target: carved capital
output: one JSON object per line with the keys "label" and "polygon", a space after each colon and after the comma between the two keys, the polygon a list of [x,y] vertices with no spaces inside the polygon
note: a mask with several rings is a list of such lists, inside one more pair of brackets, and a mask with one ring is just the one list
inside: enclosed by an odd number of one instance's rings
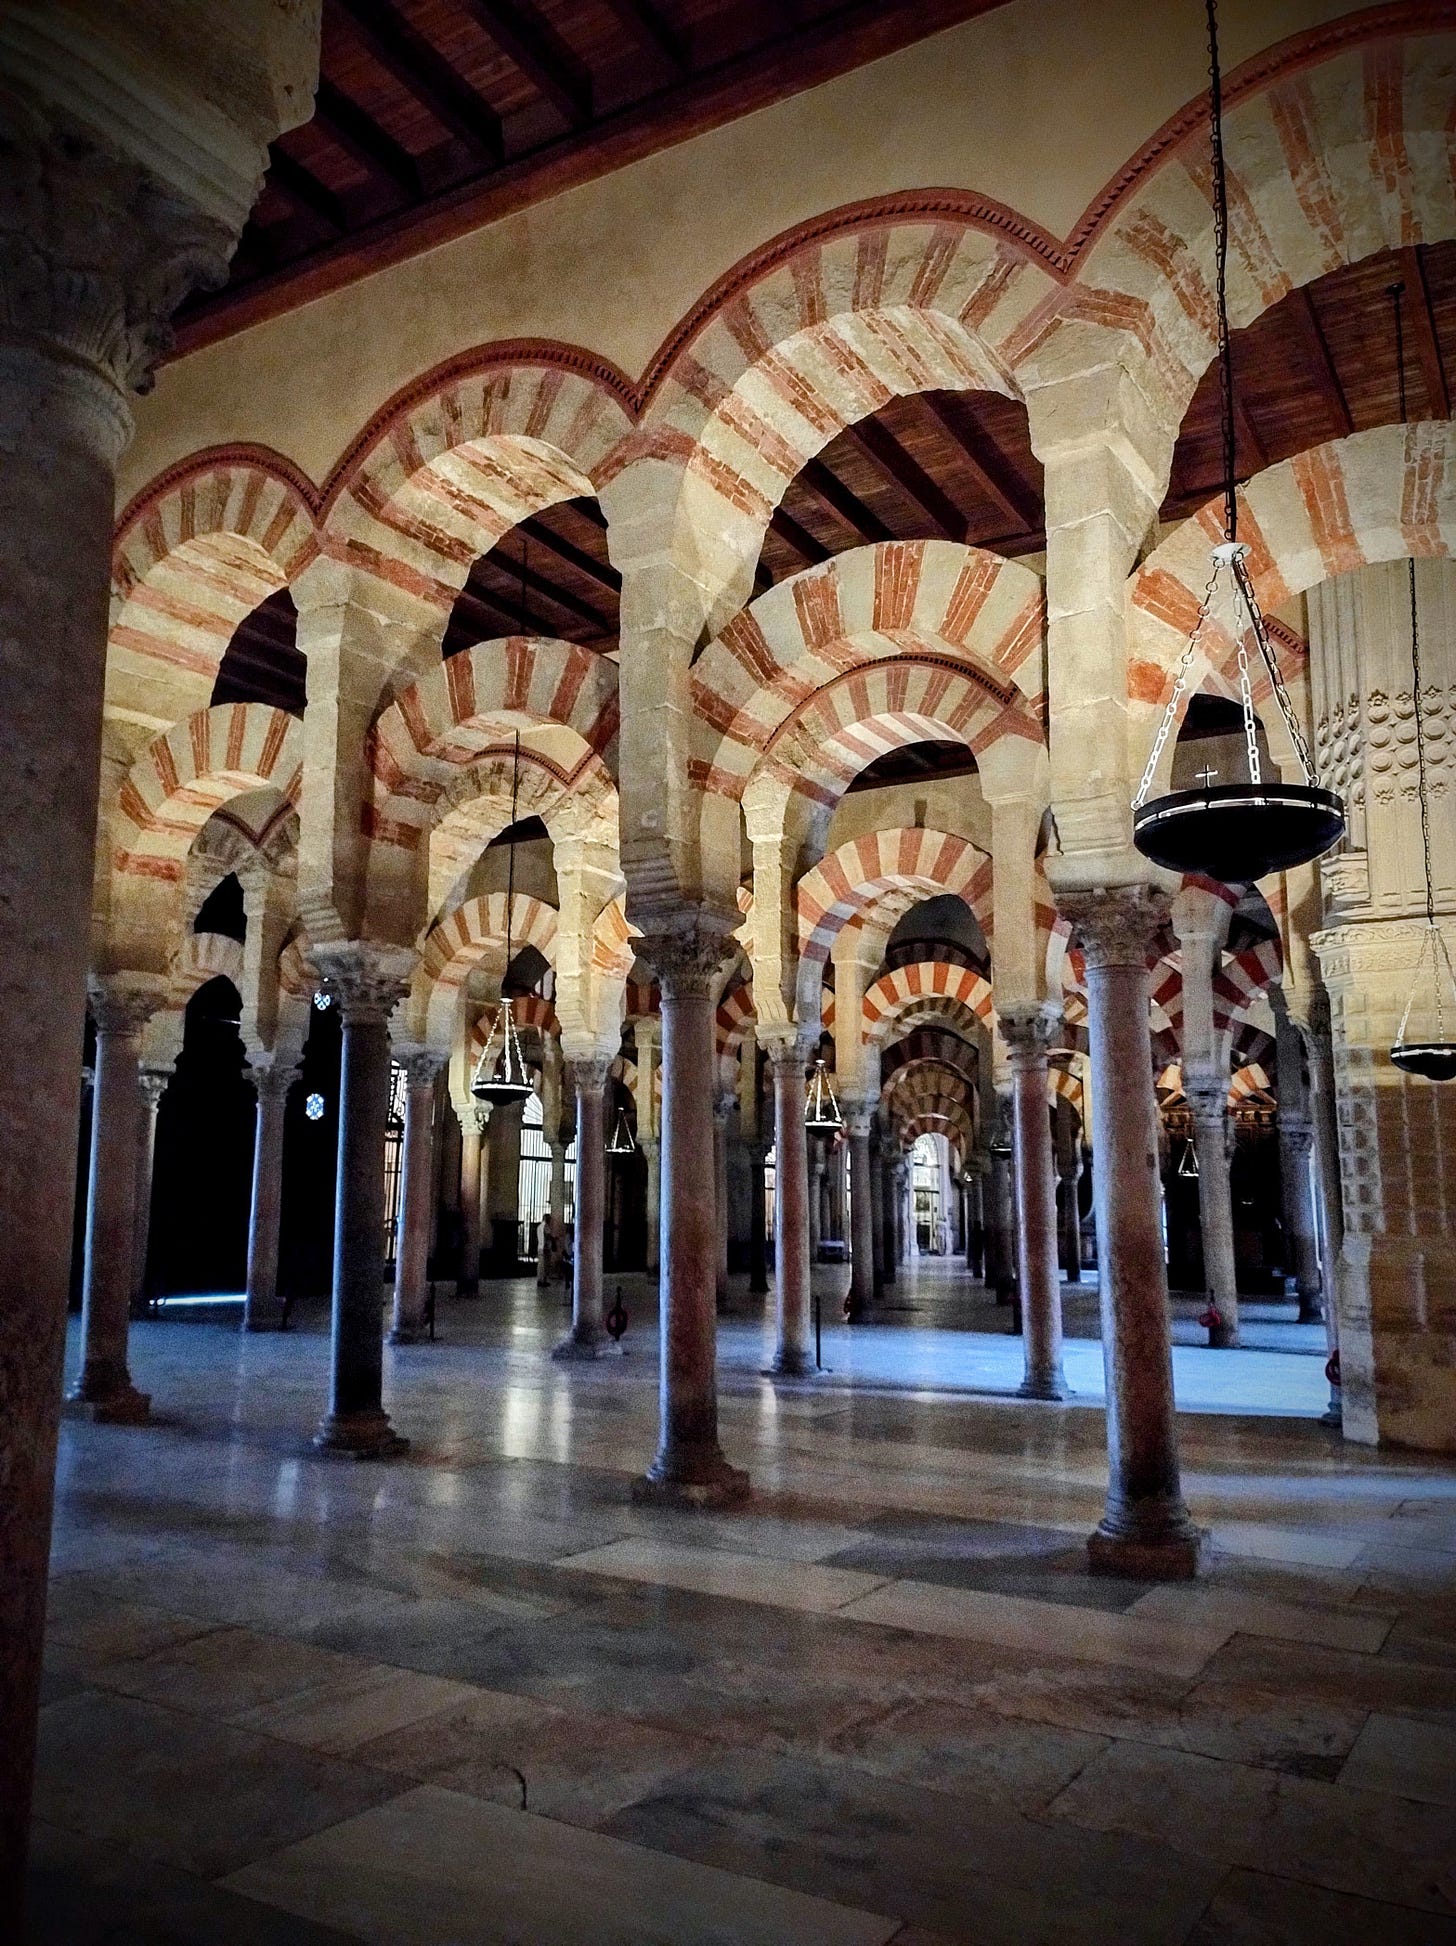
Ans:
{"label": "carved capital", "polygon": [[1157,932],[1167,923],[1171,904],[1164,894],[1148,886],[1140,885],[1093,891],[1063,891],[1059,896],[1059,907],[1074,929],[1075,938],[1089,969],[1109,967],[1147,967]]}
{"label": "carved capital", "polygon": [[150,389],[155,365],[171,344],[170,316],[185,296],[198,287],[214,288],[223,283],[236,238],[221,221],[207,215],[125,156],[113,153],[80,127],[9,85],[0,85],[0,331],[0,342],[36,351],[91,375],[110,389],[120,448],[130,430],[124,394]]}
{"label": "carved capital", "polygon": [[416,957],[409,949],[382,946],[368,941],[349,941],[318,945],[313,949],[313,960],[328,990],[334,995],[345,1025],[386,1023],[395,1006],[407,995]]}
{"label": "carved capital", "polygon": [[604,1091],[611,1063],[610,1058],[604,1055],[568,1056],[566,1062],[566,1075],[571,1088],[576,1094],[599,1095]]}
{"label": "carved capital", "polygon": [[448,1057],[434,1050],[417,1048],[405,1051],[396,1050],[395,1057],[404,1069],[408,1086],[412,1089],[418,1087],[433,1088],[440,1074],[447,1065]]}
{"label": "carved capital", "polygon": [[171,1079],[170,1071],[143,1067],[139,1072],[138,1079],[139,1092],[144,1106],[149,1113],[155,1113]]}
{"label": "carved capital", "polygon": [[252,1064],[250,1077],[259,1102],[285,1102],[293,1084],[299,1077],[300,1069],[294,1062],[284,1060]]}
{"label": "carved capital", "polygon": [[89,983],[89,1005],[99,1035],[137,1035],[152,1016],[166,1003],[166,983],[149,975],[122,973],[93,977]]}
{"label": "carved capital", "polygon": [[1062,1012],[1060,1005],[1054,1002],[1014,1003],[999,1011],[997,1017],[1001,1034],[1010,1054],[1013,1068],[1039,1063],[1045,1064],[1049,1050],[1056,1041],[1061,1030]]}
{"label": "carved capital", "polygon": [[638,942],[639,955],[656,969],[665,999],[710,997],[727,956],[734,950],[730,938],[730,921],[722,915],[706,908],[688,908],[680,924],[644,935]]}

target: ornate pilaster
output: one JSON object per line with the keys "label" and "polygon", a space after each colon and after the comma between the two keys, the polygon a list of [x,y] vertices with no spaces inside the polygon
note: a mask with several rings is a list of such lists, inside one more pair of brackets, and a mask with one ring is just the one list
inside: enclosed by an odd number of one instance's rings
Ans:
{"label": "ornate pilaster", "polygon": [[1188,1578],[1196,1573],[1201,1540],[1183,1505],[1173,1393],[1167,1280],[1162,1238],[1156,1113],[1149,1036],[1149,958],[1155,933],[1167,917],[1167,903],[1142,886],[1110,892],[1062,893],[1059,902],[1080,940],[1086,964],[1104,1365],[1106,1374],[1109,1481],[1106,1510],[1088,1546],[1092,1569],[1155,1578]]}

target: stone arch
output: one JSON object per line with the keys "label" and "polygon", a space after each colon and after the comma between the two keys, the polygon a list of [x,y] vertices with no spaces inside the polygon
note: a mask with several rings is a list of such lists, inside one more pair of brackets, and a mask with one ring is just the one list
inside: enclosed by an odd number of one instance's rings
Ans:
{"label": "stone arch", "polygon": [[990,982],[970,967],[940,960],[925,960],[906,963],[881,976],[866,991],[863,1004],[863,1029],[866,1040],[873,1045],[884,1041],[895,1025],[942,1015],[973,1031],[972,1021],[989,1027],[995,1013]]}
{"label": "stone arch", "polygon": [[316,495],[307,479],[279,455],[263,448],[236,447],[202,453],[154,481],[123,513],[114,540],[107,674],[107,702],[145,709],[152,715],[178,716],[209,702],[218,667],[236,628],[260,603],[294,580],[317,554]]}
{"label": "stone arch", "polygon": [[532,945],[549,961],[554,953],[558,928],[558,912],[540,900],[520,892],[509,901],[506,893],[496,890],[468,901],[440,919],[424,937],[409,1007],[412,1022],[422,1029],[419,1038],[440,1049],[450,1046],[461,990],[473,971],[494,959],[501,962],[494,970],[503,974],[508,904],[513,952]]}
{"label": "stone arch", "polygon": [[601,362],[561,347],[502,345],[469,352],[423,375],[386,404],[342,459],[329,486],[324,545],[329,555],[431,603],[440,613],[441,634],[452,602],[475,560],[521,520],[562,499],[593,495],[610,457],[631,427],[624,380]]}
{"label": "stone arch", "polygon": [[114,859],[118,873],[179,881],[184,875],[186,854],[207,820],[230,799],[269,787],[290,804],[296,804],[302,780],[302,728],[290,714],[259,704],[230,704],[201,710],[152,741],[137,758],[119,792],[113,829]]}
{"label": "stone arch", "polygon": [[846,842],[802,879],[795,893],[800,961],[820,965],[828,956],[833,940],[846,921],[867,911],[883,893],[899,891],[926,896],[951,892],[966,900],[987,932],[990,920],[991,861],[966,838],[916,827],[874,833]]}
{"label": "stone arch", "polygon": [[[1249,547],[1248,566],[1260,606],[1272,610],[1319,583],[1365,565],[1416,555],[1450,557],[1456,540],[1456,426],[1448,421],[1391,425],[1348,436],[1281,462],[1247,482],[1239,494],[1239,534]],[[1137,744],[1148,748],[1207,581],[1209,548],[1221,535],[1218,504],[1211,503],[1168,535],[1131,579],[1128,592],[1131,645],[1129,682]],[[1190,671],[1190,687],[1196,690],[1208,668]]]}

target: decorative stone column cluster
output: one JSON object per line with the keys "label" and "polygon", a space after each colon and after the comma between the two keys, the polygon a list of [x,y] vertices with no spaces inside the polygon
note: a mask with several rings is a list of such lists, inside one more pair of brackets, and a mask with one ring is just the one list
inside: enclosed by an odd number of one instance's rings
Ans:
{"label": "decorative stone column cluster", "polygon": [[605,1210],[605,1156],[604,1095],[610,1061],[603,1055],[569,1057],[566,1074],[576,1102],[576,1207],[572,1325],[566,1337],[554,1348],[554,1359],[594,1359],[619,1350],[605,1329],[603,1290],[603,1237]]}
{"label": "decorative stone column cluster", "polygon": [[1149,1046],[1149,954],[1154,935],[1166,917],[1166,906],[1143,887],[1129,887],[1119,892],[1063,893],[1059,903],[1078,933],[1086,964],[1104,1366],[1106,1379],[1109,1482],[1105,1514],[1088,1544],[1092,1569],[1157,1579],[1188,1578],[1196,1572],[1201,1538],[1183,1503],[1173,1391],[1167,1278],[1162,1244],[1156,1109]]}
{"label": "decorative stone column cluster", "polygon": [[409,1442],[394,1432],[382,1402],[385,1175],[384,1156],[391,1074],[388,1021],[393,1008],[407,993],[411,956],[398,950],[352,942],[315,948],[314,957],[335,996],[340,1011],[342,1042],[331,1330],[329,1407],[314,1438],[319,1451],[355,1458],[391,1458],[406,1452]]}
{"label": "decorative stone column cluster", "polygon": [[278,1329],[282,1321],[278,1284],[286,1100],[299,1071],[294,1062],[282,1062],[253,1065],[256,1110],[245,1300],[241,1327],[246,1333]]}
{"label": "decorative stone column cluster", "polygon": [[1048,1097],[1048,1050],[1059,1025],[1060,1009],[1050,1004],[1029,1004],[1001,1010],[999,1025],[1011,1056],[1013,1133],[1016,1161],[1018,1267],[1026,1370],[1019,1391],[1028,1398],[1061,1399],[1069,1393],[1062,1368],[1062,1318],[1057,1244],[1056,1193]]}
{"label": "decorative stone column cluster", "polygon": [[438,1083],[446,1058],[430,1050],[418,1049],[401,1054],[406,1081],[399,1204],[397,1217],[393,1316],[389,1337],[394,1344],[416,1343],[428,1334],[428,1266],[432,1239],[434,1188],[434,1145]]}
{"label": "decorative stone column cluster", "polygon": [[704,912],[690,929],[643,939],[640,950],[659,973],[662,1019],[662,1166],[660,1427],[657,1452],[647,1474],[633,1485],[636,1499],[698,1505],[724,1505],[747,1497],[748,1475],[728,1463],[719,1444],[716,1395],[715,1214],[712,1177],[703,1165],[712,1145],[714,1078],[713,985],[722,957],[726,923]]}

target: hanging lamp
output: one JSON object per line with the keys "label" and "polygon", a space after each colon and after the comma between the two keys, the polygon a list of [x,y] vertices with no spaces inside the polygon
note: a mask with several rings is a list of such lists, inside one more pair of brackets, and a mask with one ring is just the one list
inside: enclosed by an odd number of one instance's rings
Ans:
{"label": "hanging lamp", "polygon": [[1186,1137],[1184,1144],[1184,1150],[1176,1172],[1180,1178],[1198,1179],[1200,1173],[1195,1145],[1191,1137]]}
{"label": "hanging lamp", "polygon": [[613,1155],[630,1155],[636,1152],[637,1146],[628,1119],[626,1107],[620,1104],[610,1140],[607,1144],[606,1153]]}
{"label": "hanging lamp", "polygon": [[[1411,988],[1391,1055],[1392,1063],[1403,1071],[1434,1081],[1456,1080],[1456,1042],[1447,1031],[1456,1028],[1456,977],[1445,938],[1436,919],[1431,854],[1415,558],[1408,557],[1408,588],[1411,634],[1412,698],[1416,743],[1418,796],[1422,836],[1426,921]],[[1404,285],[1398,282],[1390,287],[1394,321],[1400,422],[1406,421],[1406,401],[1402,301]],[[1431,1005],[1424,1018],[1434,1031],[1426,1035],[1409,1032],[1417,1000],[1425,980],[1429,980]],[[1452,1005],[1448,1016],[1448,994]]]}
{"label": "hanging lamp", "polygon": [[[514,1022],[511,999],[503,993],[471,1081],[470,1092],[473,1098],[492,1107],[519,1102],[533,1092]],[[520,737],[517,731],[514,738],[510,827],[508,838],[508,879],[506,948],[503,978],[508,977],[512,959],[515,840],[518,801]]]}
{"label": "hanging lamp", "polygon": [[843,1128],[843,1117],[822,1059],[817,1059],[807,1093],[805,1124],[806,1130],[811,1133],[836,1134]]}
{"label": "hanging lamp", "polygon": [[[1234,399],[1226,288],[1228,233],[1227,179],[1222,134],[1222,100],[1217,28],[1217,0],[1206,0],[1210,70],[1210,106],[1225,539],[1212,550],[1213,569],[1134,803],[1133,843],[1150,860],[1180,874],[1197,873],[1224,883],[1246,883],[1319,857],[1343,836],[1346,816],[1339,795],[1319,785],[1310,750],[1285,689],[1248,572],[1245,546],[1238,539]],[[1246,781],[1214,785],[1211,770],[1198,788],[1148,797],[1182,700],[1195,650],[1216,603],[1231,603],[1248,774]],[[1298,784],[1263,778],[1251,682],[1249,644],[1251,639],[1278,704],[1304,777]]]}

